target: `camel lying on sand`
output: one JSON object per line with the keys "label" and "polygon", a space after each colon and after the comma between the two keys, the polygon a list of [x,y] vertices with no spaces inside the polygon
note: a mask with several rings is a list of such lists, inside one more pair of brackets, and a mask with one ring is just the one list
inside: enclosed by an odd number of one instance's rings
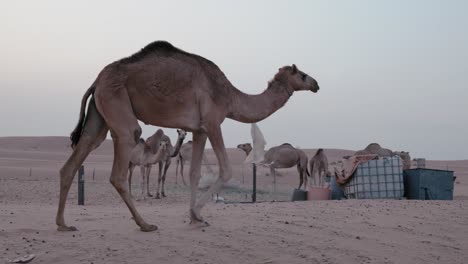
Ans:
{"label": "camel lying on sand", "polygon": [[411,167],[411,158],[409,154],[409,152],[401,151],[393,151],[389,149],[383,148],[377,143],[370,143],[365,149],[357,151],[354,155],[364,155],[375,154],[382,157],[387,157],[397,155],[403,160],[403,168],[404,170],[412,168]]}
{"label": "camel lying on sand", "polygon": [[[193,152],[190,169],[191,196],[189,214],[192,224],[199,226],[206,226],[200,211],[211,198],[232,176],[232,170],[226,150],[221,129],[222,122],[227,118],[246,123],[254,123],[263,120],[285,105],[295,91],[311,91],[315,93],[319,90],[317,81],[300,70],[294,65],[281,67],[263,92],[258,95],[245,94],[232,85],[221,70],[212,62],[200,56],[183,51],[164,41],[157,41],[148,45],[132,56],[115,61],[104,68],[82,98],[78,124],[71,135],[73,152],[60,171],[60,195],[56,220],[59,231],[74,231],[76,227],[65,225],[64,212],[68,193],[75,174],[90,152],[101,144],[110,129],[114,147],[114,158],[110,180],[129,209],[136,223],[142,231],[154,231],[158,226],[149,224],[139,214],[129,193],[126,174],[132,149],[138,144],[142,130],[137,120],[157,127],[180,128],[193,133]],[[197,198],[198,183],[200,179],[202,154],[208,138],[218,159],[219,169],[219,176],[206,192]],[[89,97],[88,110],[86,105]]]}
{"label": "camel lying on sand", "polygon": [[271,176],[275,174],[275,169],[280,168],[290,168],[296,165],[299,175],[299,184],[298,188],[299,190],[303,184],[305,190],[307,187],[307,180],[310,175],[307,169],[308,158],[304,151],[295,148],[291,145],[287,143],[282,144],[282,145],[270,148],[264,155],[264,160],[259,163],[261,164],[270,167]]}

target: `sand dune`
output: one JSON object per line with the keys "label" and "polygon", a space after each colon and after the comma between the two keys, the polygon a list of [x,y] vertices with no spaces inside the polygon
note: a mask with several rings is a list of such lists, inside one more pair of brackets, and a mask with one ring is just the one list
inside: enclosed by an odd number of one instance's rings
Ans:
{"label": "sand dune", "polygon": [[[106,141],[85,160],[86,206],[77,206],[76,179],[69,194],[66,212],[66,220],[80,229],[76,233],[58,233],[54,223],[59,190],[58,171],[71,152],[68,137],[8,137],[0,139],[0,253],[4,261],[30,252],[38,255],[31,263],[258,263],[465,263],[468,256],[468,213],[466,209],[468,197],[468,160],[452,161],[426,161],[429,168],[455,170],[455,201],[358,200],[307,202],[265,202],[254,204],[208,204],[202,213],[212,225],[203,229],[192,229],[187,225],[189,192],[175,176],[175,160],[168,173],[167,190],[168,198],[160,200],[150,199],[137,202],[137,206],[147,221],[158,225],[160,229],[151,234],[139,232],[123,202],[108,181],[112,160],[112,142]],[[222,190],[220,195],[230,201],[245,201],[250,200],[251,170],[248,164],[243,164],[245,154],[237,149],[227,149],[233,168],[233,185]],[[296,168],[279,171],[277,196],[272,198],[272,177],[264,175],[265,170],[260,168],[258,180],[260,200],[289,200],[292,190],[298,183]],[[331,163],[353,150],[326,149]],[[212,149],[206,152],[211,167],[216,170],[216,162]],[[135,171],[133,191],[139,192],[139,172]],[[157,174],[154,168],[151,177],[153,191]],[[315,153],[315,149],[306,149],[309,158]]]}

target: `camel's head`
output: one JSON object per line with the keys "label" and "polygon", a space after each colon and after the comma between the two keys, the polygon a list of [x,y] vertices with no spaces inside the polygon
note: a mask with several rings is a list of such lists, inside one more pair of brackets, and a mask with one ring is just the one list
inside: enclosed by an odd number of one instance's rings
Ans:
{"label": "camel's head", "polygon": [[252,147],[250,143],[246,143],[242,144],[236,145],[238,146],[236,147],[242,150],[247,153],[247,155],[249,154],[252,149]]}
{"label": "camel's head", "polygon": [[298,69],[294,63],[292,66],[285,66],[279,69],[279,73],[277,75],[283,76],[283,78],[286,77],[289,84],[295,91],[305,90],[309,90],[315,93],[319,91],[319,86],[316,80],[310,76],[303,72]]}
{"label": "camel's head", "polygon": [[178,137],[178,139],[184,140],[187,134],[187,132],[181,129],[177,129]]}
{"label": "camel's head", "polygon": [[161,140],[159,143],[159,149],[164,150],[168,149],[167,148],[168,142],[165,140]]}

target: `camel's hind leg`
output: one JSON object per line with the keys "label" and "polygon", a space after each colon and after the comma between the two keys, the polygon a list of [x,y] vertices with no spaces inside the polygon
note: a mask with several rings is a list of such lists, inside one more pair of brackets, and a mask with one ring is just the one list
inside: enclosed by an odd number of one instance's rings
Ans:
{"label": "camel's hind leg", "polygon": [[112,96],[103,93],[111,92],[106,90],[107,87],[103,87],[101,91],[97,89],[95,95],[98,108],[110,129],[114,145],[114,159],[110,179],[111,183],[117,191],[129,209],[136,223],[142,231],[153,231],[158,228],[145,222],[136,209],[133,201],[131,198],[126,181],[126,173],[131,155],[131,151],[138,143],[142,132],[132,108],[130,100],[125,87],[117,87],[113,84],[112,89]]}
{"label": "camel's hind leg", "polygon": [[[194,220],[201,220],[200,213],[202,208],[211,198],[213,194],[218,192],[221,188],[223,184],[230,180],[232,176],[232,170],[225,147],[220,126],[209,128],[208,136],[211,144],[216,155],[219,165],[219,177],[200,198],[193,209],[193,213],[196,218]],[[194,166],[193,162],[191,166]],[[200,153],[202,155],[204,154]]]}
{"label": "camel's hind leg", "polygon": [[195,224],[198,222],[203,222],[200,216],[195,212],[196,198],[196,193],[198,189],[199,182],[201,175],[201,166],[203,151],[206,143],[207,135],[202,132],[193,132],[193,139],[192,158],[189,172],[191,191],[190,209],[190,213],[191,223]]}
{"label": "camel's hind leg", "polygon": [[[303,186],[304,180],[304,174],[302,169],[298,164],[297,169],[297,170],[299,174],[299,185],[298,189],[301,189],[302,184]],[[305,186],[307,186],[307,179],[305,179]]]}
{"label": "camel's hind leg", "polygon": [[67,196],[75,174],[86,158],[91,151],[99,146],[105,138],[108,131],[106,124],[99,113],[97,111],[93,99],[91,99],[89,104],[87,116],[81,137],[78,143],[75,147],[72,154],[60,170],[60,194],[58,210],[56,218],[56,222],[59,231],[73,231],[78,230],[74,227],[65,225],[64,213]]}

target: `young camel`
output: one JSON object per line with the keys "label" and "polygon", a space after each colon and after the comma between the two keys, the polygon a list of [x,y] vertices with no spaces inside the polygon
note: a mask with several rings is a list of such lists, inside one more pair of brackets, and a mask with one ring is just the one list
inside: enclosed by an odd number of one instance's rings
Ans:
{"label": "young camel", "polygon": [[[168,142],[167,143],[168,148],[161,159],[158,163],[159,167],[159,171],[157,185],[157,189],[155,199],[160,199],[161,196],[166,198],[165,191],[165,187],[164,189],[165,184],[166,176],[167,171],[171,163],[172,158],[178,156],[182,143],[186,136],[186,132],[182,130],[177,130],[178,134],[178,139],[174,148],[172,145],[169,137],[165,135],[162,137],[162,141]],[[151,169],[151,164],[147,164],[147,169],[148,179]]]}
{"label": "young camel", "polygon": [[[185,131],[177,129],[178,137],[177,143],[174,149],[169,138],[164,133],[162,129],[158,129],[153,135],[146,140],[146,142],[140,139],[140,143],[135,146],[131,153],[131,157],[128,170],[129,171],[128,176],[129,191],[131,196],[131,186],[133,171],[136,166],[140,166],[142,180],[141,184],[143,199],[145,198],[144,194],[145,178],[146,180],[146,188],[147,196],[152,197],[152,196],[149,190],[149,177],[152,165],[153,163],[158,163],[160,168],[159,173],[157,193],[156,198],[159,198],[159,184],[161,180],[161,172],[162,164],[165,163],[166,167],[162,177],[165,182],[165,176],[170,163],[170,159],[178,154],[181,145],[186,135]],[[161,158],[152,163],[145,163],[145,157],[149,155],[154,155],[158,150],[158,144],[163,141],[167,142],[167,150],[162,154]],[[165,196],[163,190],[163,196]]]}
{"label": "young camel", "polygon": [[[140,165],[142,178],[141,181],[141,199],[145,199],[144,191],[145,187],[145,178],[148,179],[149,175],[148,168],[146,164],[153,164],[158,162],[163,159],[166,154],[168,150],[168,145],[167,141],[161,140],[158,145],[158,149],[156,153],[150,152],[150,147],[143,142],[144,155],[143,153]],[[131,196],[131,172],[129,172],[129,192]],[[139,148],[141,144],[141,139],[140,142],[136,147]],[[146,180],[147,185],[150,183]]]}
{"label": "young camel", "polygon": [[241,144],[237,145],[237,148],[240,149],[246,153],[246,158],[249,155],[252,150],[252,147],[250,143],[243,143],[245,144]]}
{"label": "young camel", "polygon": [[307,177],[310,176],[307,169],[307,165],[308,159],[306,154],[302,150],[294,148],[291,144],[286,143],[279,146],[273,147],[271,148],[265,153],[264,160],[259,163],[261,164],[270,167],[271,176],[276,174],[275,169],[280,168],[288,168],[296,166],[299,174],[299,190],[303,184],[305,190],[307,187]]}
{"label": "young camel", "polygon": [[[157,41],[148,45],[132,56],[113,62],[104,68],[82,98],[79,122],[71,135],[73,152],[60,171],[60,196],[56,220],[59,231],[73,231],[75,227],[66,225],[64,215],[66,199],[75,173],[91,151],[101,144],[110,129],[114,146],[114,159],[110,180],[129,209],[136,223],[142,231],[155,231],[157,226],[149,224],[139,214],[129,193],[126,176],[131,150],[139,141],[141,130],[138,120],[146,124],[171,128],[180,128],[193,133],[193,151],[190,169],[191,196],[189,213],[192,224],[203,226],[207,224],[200,215],[201,209],[232,175],[232,170],[225,147],[220,124],[227,118],[246,123],[253,123],[263,120],[282,107],[295,91],[309,91],[316,92],[320,89],[315,79],[300,71],[295,65],[281,67],[268,85],[267,89],[259,95],[248,95],[234,87],[219,68],[212,62],[200,56],[183,51],[164,41]],[[209,139],[219,163],[219,177],[198,200],[196,194],[201,173],[201,160],[207,138]],[[87,98],[91,96],[86,116],[85,118]]]}
{"label": "young camel", "polygon": [[186,161],[190,161],[192,158],[192,141],[188,141],[188,142],[183,144],[180,149],[179,154],[176,161],[176,180],[177,182],[179,164],[180,166],[180,172],[183,184],[186,186],[186,182],[184,178],[183,171],[184,165]]}
{"label": "young camel", "polygon": [[310,168],[311,177],[313,180],[313,184],[316,185],[318,181],[318,186],[323,186],[324,181],[324,177],[328,174],[328,160],[322,148],[319,148],[313,158],[311,159],[309,164]]}
{"label": "young camel", "polygon": [[[185,162],[188,161],[190,162],[192,158],[192,141],[188,141],[188,142],[182,145],[177,158],[176,169],[176,181],[177,183],[178,168],[180,164],[180,172],[183,183],[185,186],[187,185],[185,179],[184,180],[183,170]],[[208,162],[206,157],[203,153],[202,160],[205,165],[209,163]]]}

